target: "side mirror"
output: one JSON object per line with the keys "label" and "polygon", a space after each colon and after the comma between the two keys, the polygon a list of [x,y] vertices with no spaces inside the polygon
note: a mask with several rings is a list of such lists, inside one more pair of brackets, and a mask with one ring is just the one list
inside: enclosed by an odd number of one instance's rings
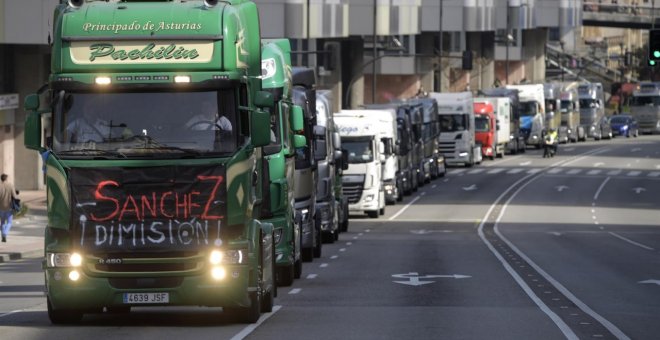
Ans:
{"label": "side mirror", "polygon": [[255,105],[259,108],[269,108],[274,106],[274,98],[272,94],[272,93],[265,91],[258,91],[256,94],[254,101]]}
{"label": "side mirror", "polygon": [[291,115],[291,126],[292,130],[296,131],[300,131],[304,129],[303,112],[303,108],[297,105],[292,106]]}
{"label": "side mirror", "polygon": [[341,140],[340,136],[338,132],[333,132],[332,137],[333,144],[334,150],[341,150]]}
{"label": "side mirror", "polygon": [[315,147],[314,159],[317,161],[325,160],[327,155],[326,141],[318,139],[314,141]]}
{"label": "side mirror", "polygon": [[265,146],[270,144],[270,138],[271,134],[270,125],[270,116],[269,112],[256,110],[251,112],[250,117],[250,132],[251,140],[252,144],[256,147],[260,147]]}
{"label": "side mirror", "polygon": [[315,136],[321,136],[325,137],[326,133],[326,127],[317,125],[313,127],[313,132]]}
{"label": "side mirror", "polygon": [[378,145],[378,150],[379,154],[384,154],[385,152],[385,145],[381,140]]}
{"label": "side mirror", "polygon": [[24,143],[25,147],[29,149],[36,150],[42,152],[46,150],[41,143],[41,132],[42,128],[41,119],[41,114],[34,112],[29,112],[27,116],[25,124]]}
{"label": "side mirror", "polygon": [[344,153],[340,150],[334,150],[333,153],[333,158],[335,162],[341,162],[343,154]]}
{"label": "side mirror", "polygon": [[306,137],[304,135],[300,135],[296,134],[293,139],[294,144],[294,148],[299,148],[303,147],[307,145]]}
{"label": "side mirror", "polygon": [[29,94],[25,99],[24,103],[24,107],[26,111],[36,111],[39,109],[40,103],[39,99],[39,95],[35,94]]}
{"label": "side mirror", "polygon": [[349,166],[348,153],[349,152],[345,149],[342,149],[341,152],[342,152],[341,169],[343,170],[347,170]]}

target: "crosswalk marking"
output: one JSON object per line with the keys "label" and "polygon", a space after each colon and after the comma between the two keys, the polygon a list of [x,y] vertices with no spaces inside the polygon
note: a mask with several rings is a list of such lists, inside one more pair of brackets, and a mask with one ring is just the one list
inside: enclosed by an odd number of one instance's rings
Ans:
{"label": "crosswalk marking", "polygon": [[572,169],[566,172],[568,173],[565,174],[571,175],[575,175],[581,172],[583,170],[581,169]]}
{"label": "crosswalk marking", "polygon": [[559,168],[555,168],[548,170],[548,173],[552,174],[556,174],[560,173],[563,169]]}
{"label": "crosswalk marking", "polygon": [[520,168],[514,168],[516,169],[512,169],[508,171],[507,172],[507,173],[512,174],[516,174],[521,172],[525,170]]}
{"label": "crosswalk marking", "polygon": [[466,171],[466,169],[453,169],[448,173],[453,174],[460,174]]}
{"label": "crosswalk marking", "polygon": [[591,170],[586,173],[589,175],[596,175],[602,172],[602,170],[596,169],[592,170]]}
{"label": "crosswalk marking", "polygon": [[526,172],[529,174],[536,174],[542,171],[542,169],[530,169]]}
{"label": "crosswalk marking", "polygon": [[473,169],[469,171],[468,170],[468,174],[478,174],[485,171],[486,169],[481,168],[479,169]]}
{"label": "crosswalk marking", "polygon": [[494,169],[493,169],[487,172],[489,174],[496,174],[501,172],[505,170],[501,168],[496,168]]}
{"label": "crosswalk marking", "polygon": [[615,176],[620,174],[623,171],[619,170],[612,170],[608,172],[607,175],[611,176]]}
{"label": "crosswalk marking", "polygon": [[660,172],[654,171],[655,172],[651,172],[647,175],[650,177],[658,177],[660,176]]}
{"label": "crosswalk marking", "polygon": [[631,177],[638,176],[641,174],[641,171],[629,171],[627,175],[627,176]]}

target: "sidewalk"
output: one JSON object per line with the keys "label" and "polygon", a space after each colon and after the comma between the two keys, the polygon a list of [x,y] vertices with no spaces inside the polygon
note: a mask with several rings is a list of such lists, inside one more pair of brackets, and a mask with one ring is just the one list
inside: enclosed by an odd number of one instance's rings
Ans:
{"label": "sidewalk", "polygon": [[0,243],[0,263],[26,258],[43,257],[44,241],[44,232],[47,222],[46,191],[44,190],[27,191],[21,190],[19,197],[21,200],[21,204],[25,204],[28,208],[27,213],[23,216],[14,219],[11,230],[7,236],[7,243]]}

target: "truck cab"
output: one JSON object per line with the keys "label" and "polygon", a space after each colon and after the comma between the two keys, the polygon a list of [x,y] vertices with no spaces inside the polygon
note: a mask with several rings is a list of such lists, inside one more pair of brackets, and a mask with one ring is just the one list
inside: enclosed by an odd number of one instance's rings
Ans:
{"label": "truck cab", "polygon": [[496,98],[508,98],[509,109],[509,140],[506,146],[506,150],[512,154],[515,154],[519,152],[524,152],[526,148],[525,138],[520,129],[520,116],[519,91],[515,89],[499,88],[480,90],[479,95],[483,97]]}
{"label": "truck cab", "polygon": [[577,83],[568,83],[563,86],[560,95],[561,104],[560,108],[562,119],[560,130],[565,130],[566,140],[559,139],[560,142],[574,142],[586,140],[586,134],[584,128],[580,124],[580,103],[577,90]]}
{"label": "truck cab", "polygon": [[578,93],[580,104],[580,124],[585,131],[588,137],[593,138],[596,140],[603,138],[603,132],[600,125],[603,118],[605,117],[604,96],[603,88],[601,83],[581,83],[578,87]]}
{"label": "truck cab", "polygon": [[520,128],[522,133],[525,137],[525,141],[526,145],[531,145],[537,148],[541,148],[546,129],[545,124],[545,103],[544,88],[542,84],[526,84],[524,85],[507,85],[506,89],[516,89],[519,91],[520,111]]}
{"label": "truck cab", "polygon": [[430,97],[436,100],[438,107],[438,112],[440,125],[439,150],[444,158],[445,163],[449,165],[462,164],[468,167],[481,162],[482,155],[481,148],[477,145],[475,137],[475,120],[473,100],[473,96],[471,92],[462,92],[458,93],[429,93]]}
{"label": "truck cab", "polygon": [[639,125],[639,129],[641,133],[660,133],[660,83],[652,82],[642,82],[633,93],[633,95],[630,107],[630,113],[637,121]]}
{"label": "truck cab", "polygon": [[373,219],[385,213],[385,195],[382,177],[382,168],[385,161],[385,145],[381,142],[379,133],[373,125],[372,116],[363,114],[364,110],[343,110],[335,115],[335,123],[340,134],[342,147],[347,152],[348,166],[343,175],[343,192],[347,197],[349,205],[349,212],[353,214],[366,214]]}
{"label": "truck cab", "polygon": [[481,145],[482,154],[492,160],[496,157],[504,157],[507,143],[509,140],[510,103],[508,98],[495,98],[479,97],[474,99],[475,121],[475,136],[477,143]]}
{"label": "truck cab", "polygon": [[545,107],[545,124],[546,130],[553,130],[557,131],[559,140],[567,140],[567,129],[560,129],[561,125],[561,101],[560,94],[562,85],[558,83],[545,83],[544,85]]}

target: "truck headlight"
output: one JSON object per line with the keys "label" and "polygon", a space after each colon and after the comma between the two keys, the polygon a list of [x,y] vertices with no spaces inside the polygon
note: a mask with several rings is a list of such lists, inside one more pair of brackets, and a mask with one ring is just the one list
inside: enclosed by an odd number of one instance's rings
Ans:
{"label": "truck headlight", "polygon": [[51,268],[72,267],[80,267],[82,264],[82,256],[78,253],[46,253],[46,261],[47,267]]}
{"label": "truck headlight", "polygon": [[390,191],[394,190],[394,185],[392,184],[385,184],[384,187],[385,190]]}
{"label": "truck headlight", "polygon": [[213,267],[211,271],[211,275],[213,278],[214,279],[218,281],[223,280],[226,276],[226,270],[222,267]]}
{"label": "truck headlight", "polygon": [[245,259],[244,250],[238,249],[232,249],[228,250],[213,250],[209,255],[209,263],[214,266],[222,264],[243,264]]}
{"label": "truck headlight", "polygon": [[468,156],[468,152],[460,152],[459,155],[459,157],[466,157]]}
{"label": "truck headlight", "polygon": [[209,258],[209,262],[213,265],[217,265],[221,263],[222,261],[223,255],[221,251],[217,250],[213,250],[210,255]]}
{"label": "truck headlight", "polygon": [[365,196],[364,202],[365,200],[365,202],[369,202],[373,201],[374,197],[374,195],[372,194],[370,195]]}

